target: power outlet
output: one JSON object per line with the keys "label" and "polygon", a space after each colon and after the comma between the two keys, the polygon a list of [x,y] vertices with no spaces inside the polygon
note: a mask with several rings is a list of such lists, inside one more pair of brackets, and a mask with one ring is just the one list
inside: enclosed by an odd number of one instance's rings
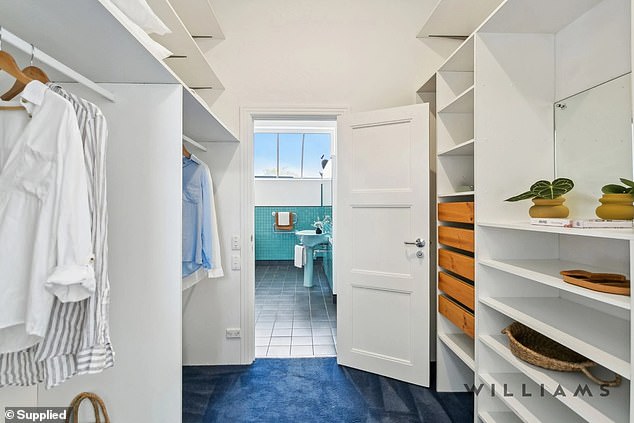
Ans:
{"label": "power outlet", "polygon": [[240,250],[240,238],[238,235],[234,235],[233,237],[232,235],[232,250]]}
{"label": "power outlet", "polygon": [[231,266],[232,270],[240,270],[241,268],[241,260],[240,255],[236,254],[232,256],[231,261]]}
{"label": "power outlet", "polygon": [[226,331],[226,338],[239,338],[241,337],[240,328],[227,328]]}

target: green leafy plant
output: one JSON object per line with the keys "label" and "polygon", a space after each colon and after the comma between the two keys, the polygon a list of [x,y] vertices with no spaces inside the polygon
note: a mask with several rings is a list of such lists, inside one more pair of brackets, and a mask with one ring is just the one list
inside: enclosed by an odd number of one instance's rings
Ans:
{"label": "green leafy plant", "polygon": [[626,186],[614,184],[609,184],[602,187],[602,192],[606,194],[631,194],[634,189],[634,181],[629,180],[624,178],[620,178],[620,181]]}
{"label": "green leafy plant", "polygon": [[572,180],[565,178],[557,178],[551,182],[544,180],[538,181],[532,185],[528,191],[505,200],[511,202],[535,198],[546,199],[554,199],[572,190],[574,186],[574,184]]}

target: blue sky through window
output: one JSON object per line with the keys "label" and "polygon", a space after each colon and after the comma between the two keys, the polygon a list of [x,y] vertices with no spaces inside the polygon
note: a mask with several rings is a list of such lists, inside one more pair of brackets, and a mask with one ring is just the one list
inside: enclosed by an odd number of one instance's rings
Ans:
{"label": "blue sky through window", "polygon": [[[321,164],[321,157],[330,158],[331,135],[327,133],[254,133],[254,169],[256,177],[305,178],[320,178]],[[302,143],[303,145],[303,163],[302,160]],[[278,155],[278,141],[279,143],[279,158]],[[279,162],[279,171],[277,167]]]}

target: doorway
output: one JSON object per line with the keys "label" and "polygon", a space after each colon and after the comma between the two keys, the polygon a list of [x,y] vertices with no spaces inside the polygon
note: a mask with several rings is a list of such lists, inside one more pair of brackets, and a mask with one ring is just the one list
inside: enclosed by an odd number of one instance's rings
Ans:
{"label": "doorway", "polygon": [[336,356],[336,332],[337,318],[332,269],[333,257],[333,195],[332,191],[333,171],[332,157],[335,150],[336,119],[309,120],[304,118],[287,119],[255,119],[253,129],[253,171],[254,282],[255,358],[298,358]]}

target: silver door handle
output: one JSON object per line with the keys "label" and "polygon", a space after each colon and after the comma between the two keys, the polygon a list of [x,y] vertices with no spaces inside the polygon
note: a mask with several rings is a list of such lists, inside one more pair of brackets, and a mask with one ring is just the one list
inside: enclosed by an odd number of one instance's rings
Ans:
{"label": "silver door handle", "polygon": [[425,245],[425,241],[420,239],[421,238],[417,238],[414,242],[404,242],[405,245],[414,245],[418,247],[419,248],[423,248]]}

